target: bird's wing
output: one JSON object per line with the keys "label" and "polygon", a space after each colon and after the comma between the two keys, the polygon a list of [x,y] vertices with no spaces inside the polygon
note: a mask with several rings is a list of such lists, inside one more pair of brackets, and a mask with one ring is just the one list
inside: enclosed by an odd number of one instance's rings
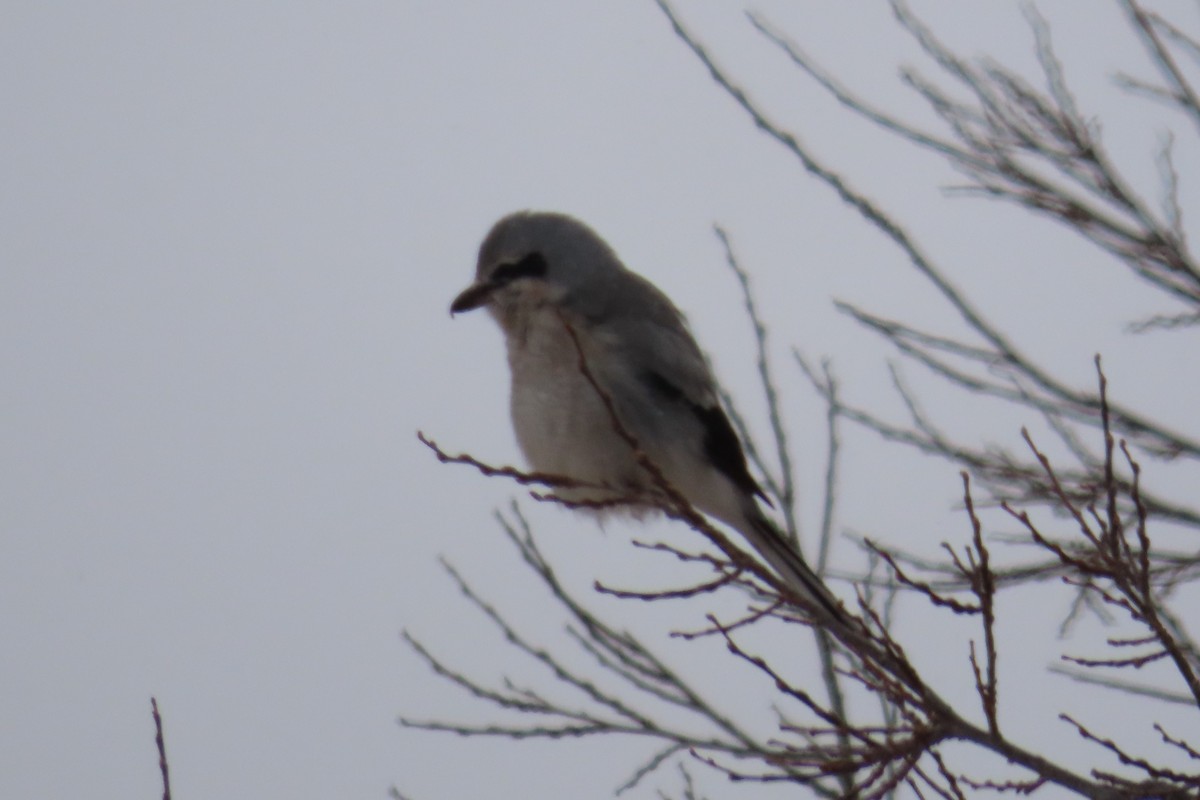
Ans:
{"label": "bird's wing", "polygon": [[604,307],[592,319],[593,325],[607,343],[616,363],[625,363],[636,369],[656,373],[677,390],[687,402],[703,407],[720,407],[714,380],[700,349],[688,329],[684,316],[657,287],[639,276],[626,271],[621,276],[624,290],[616,291],[614,286],[606,287]]}
{"label": "bird's wing", "polygon": [[750,473],[742,446],[728,417],[721,406],[714,378],[682,315],[660,292],[646,281],[650,291],[634,293],[642,300],[635,305],[626,304],[616,313],[609,313],[600,327],[604,329],[602,336],[613,352],[609,363],[623,365],[627,378],[640,382],[657,402],[676,405],[696,420],[703,432],[703,451],[712,464],[744,492],[770,501]]}
{"label": "bird's wing", "polygon": [[700,424],[704,433],[702,449],[710,463],[746,494],[759,496],[770,505],[770,499],[750,474],[743,448],[727,415],[713,397],[712,405],[704,405],[690,401],[684,393],[659,372],[645,371],[638,376],[662,402],[672,402],[682,404]]}

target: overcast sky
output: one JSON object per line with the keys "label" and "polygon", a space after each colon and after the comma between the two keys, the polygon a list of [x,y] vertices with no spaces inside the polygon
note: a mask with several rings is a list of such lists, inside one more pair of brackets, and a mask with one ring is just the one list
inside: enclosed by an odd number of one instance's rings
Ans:
{"label": "overcast sky", "polygon": [[[650,0],[607,2],[8,2],[0,28],[0,561],[0,798],[155,798],[160,791],[149,706],[152,693],[163,707],[176,798],[382,798],[393,783],[414,799],[607,797],[653,749],[647,742],[487,743],[399,729],[397,715],[487,721],[490,713],[432,676],[398,638],[404,628],[477,676],[538,674],[512,658],[437,566],[441,554],[547,642],[559,628],[490,517],[516,488],[434,460],[414,431],[494,462],[520,463],[507,419],[507,375],[499,332],[484,314],[449,319],[448,302],[471,279],[477,244],[495,218],[522,207],[567,211],[589,222],[637,269],[675,299],[757,431],[768,430],[754,380],[753,339],[712,225],[724,225],[754,279],[779,359],[804,502],[817,498],[824,461],[822,406],[788,366],[789,347],[832,358],[851,398],[893,415],[883,345],[834,311],[834,297],[954,334],[962,327],[899,255],[753,125],[713,83]],[[1080,386],[1090,386],[1092,353],[1103,349],[1115,388],[1179,425],[1191,420],[1200,383],[1176,367],[1196,360],[1185,339],[1148,360],[1120,333],[1124,323],[1161,310],[1153,294],[1095,278],[1120,271],[1067,233],[982,201],[946,198],[954,173],[851,119],[760,39],[733,3],[679,3],[682,17],[775,116],[905,222],[1015,336]],[[1098,117],[1139,184],[1153,196],[1157,142],[1174,120],[1150,104],[1121,97],[1108,81],[1118,69],[1153,77],[1113,4],[1043,3],[1082,107]],[[841,530],[872,533],[923,552],[967,531],[953,505],[961,490],[955,470],[848,431]],[[896,111],[928,122],[928,114],[895,78],[898,65],[921,61],[882,3],[755,3],[848,84]],[[549,551],[585,597],[592,579],[653,586],[663,560],[629,549],[623,525],[601,532],[561,510],[525,504]],[[913,5],[960,50],[1033,67],[1031,36],[1016,3],[928,1]],[[1021,414],[976,417],[931,389],[930,406],[976,440],[1017,441]],[[1038,667],[1059,653],[1055,622],[1028,603],[1001,624],[1043,643],[1029,658]],[[670,627],[642,607],[608,603],[613,618],[660,639]],[[730,700],[767,720],[771,686],[747,681]],[[1034,745],[1063,737],[1051,714],[1022,719]],[[1198,174],[1195,141],[1180,124],[1179,174]],[[1028,689],[1027,703],[1074,696],[1061,680]],[[742,674],[716,656],[699,673],[720,684]],[[637,790],[679,792],[673,769]],[[852,544],[840,541],[834,562],[861,567]],[[667,645],[685,667],[706,650]],[[1195,4],[1163,3],[1195,27]],[[1195,182],[1183,182],[1185,207],[1200,208]],[[969,693],[969,676],[956,661],[950,677]],[[1088,311],[1067,317],[1064,296]]]}

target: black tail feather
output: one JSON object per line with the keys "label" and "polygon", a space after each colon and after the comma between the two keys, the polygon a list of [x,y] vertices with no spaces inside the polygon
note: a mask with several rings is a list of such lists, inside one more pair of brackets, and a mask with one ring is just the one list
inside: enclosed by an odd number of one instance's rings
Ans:
{"label": "black tail feather", "polygon": [[751,531],[743,531],[743,535],[787,585],[828,612],[836,620],[843,623],[847,621],[847,613],[841,604],[816,573],[809,566],[801,554],[789,544],[781,531],[759,512],[749,520]]}

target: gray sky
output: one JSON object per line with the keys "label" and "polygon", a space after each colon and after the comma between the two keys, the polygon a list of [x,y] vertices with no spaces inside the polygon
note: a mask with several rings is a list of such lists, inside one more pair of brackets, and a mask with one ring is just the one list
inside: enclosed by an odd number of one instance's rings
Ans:
{"label": "gray sky", "polygon": [[[396,715],[486,720],[488,714],[431,676],[398,640],[405,627],[478,676],[522,671],[436,566],[444,553],[490,596],[549,640],[557,629],[490,517],[514,488],[434,461],[413,432],[498,463],[519,461],[507,420],[507,378],[498,331],[482,314],[449,320],[448,301],[471,277],[477,243],[494,219],[519,207],[569,211],[594,225],[628,262],[675,298],[758,432],[767,431],[754,380],[752,337],[711,223],[725,225],[755,282],[780,360],[804,498],[817,497],[824,455],[821,405],[786,366],[789,345],[833,359],[851,397],[893,414],[882,345],[833,311],[833,297],[954,333],[959,325],[897,253],[763,135],[717,90],[650,0],[613,2],[9,3],[0,37],[0,487],[0,798],[152,798],[159,792],[148,700],[156,694],[163,709],[177,798],[380,798],[393,782],[413,797],[606,797],[652,749],[642,742],[538,745],[471,741],[398,729]],[[945,167],[853,122],[756,36],[733,4],[692,3],[681,13],[776,117],[903,219],[1014,334],[1068,376],[1090,386],[1092,353],[1104,350],[1111,382],[1150,410],[1185,425],[1194,411],[1198,377],[1176,372],[1195,352],[1166,338],[1156,360],[1120,336],[1122,324],[1161,309],[1153,296],[1093,276],[1120,272],[1066,233],[976,200],[948,200],[939,188],[956,180]],[[960,491],[956,471],[849,432],[841,525],[926,551],[967,531],[953,505]],[[1152,76],[1110,4],[1045,3],[1069,78],[1152,196],[1156,142],[1174,120],[1149,104],[1122,99],[1106,80],[1119,68]],[[929,116],[895,81],[896,65],[917,59],[882,4],[756,3],[848,84],[919,120]],[[570,581],[654,584],[664,565],[628,548],[626,526],[596,527],[544,506],[529,513]],[[966,52],[1033,64],[1030,36],[1015,3],[914,3],[937,29]],[[931,409],[952,413],[954,429],[1011,444],[1025,419],[1010,412],[977,417],[932,390]],[[1038,619],[1036,604],[1014,610],[1004,629],[1030,639],[1031,675],[1058,652],[1053,619]],[[654,636],[695,619],[609,603],[613,616]],[[1088,277],[1087,312],[1063,325],[1062,293]],[[1037,745],[1066,734],[1033,712],[1014,721]],[[768,719],[769,687],[752,683],[730,700]],[[1072,703],[1074,688],[1053,681],[1022,699]],[[1180,175],[1198,175],[1194,138],[1180,141]],[[698,679],[727,680],[735,668],[716,657]],[[851,545],[839,543],[834,560],[850,569],[860,564]],[[670,770],[640,789],[677,791]],[[1195,185],[1184,182],[1184,207],[1200,208]],[[667,646],[686,665],[699,650]],[[970,680],[958,661],[946,681]]]}

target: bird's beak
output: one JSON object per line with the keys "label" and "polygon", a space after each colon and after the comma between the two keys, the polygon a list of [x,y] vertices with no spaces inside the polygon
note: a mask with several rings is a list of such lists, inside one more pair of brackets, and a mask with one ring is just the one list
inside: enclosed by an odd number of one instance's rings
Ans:
{"label": "bird's beak", "polygon": [[491,294],[496,288],[495,284],[484,282],[477,282],[470,285],[455,298],[450,307],[451,315],[476,309],[487,303]]}

